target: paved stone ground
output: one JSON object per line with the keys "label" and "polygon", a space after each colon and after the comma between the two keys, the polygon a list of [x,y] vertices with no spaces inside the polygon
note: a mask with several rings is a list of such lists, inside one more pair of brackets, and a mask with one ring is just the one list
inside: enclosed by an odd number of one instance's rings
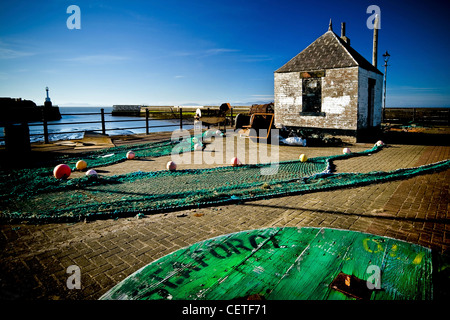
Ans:
{"label": "paved stone ground", "polygon": [[[135,271],[157,259],[178,249],[215,236],[251,229],[283,226],[340,228],[387,236],[423,245],[442,253],[447,253],[450,246],[449,205],[450,169],[441,173],[419,176],[409,179],[352,188],[261,200],[235,205],[228,205],[149,215],[141,219],[125,218],[74,223],[53,223],[41,225],[19,224],[4,224],[0,226],[0,299],[97,299],[116,284]],[[335,162],[337,172],[364,172],[417,166],[450,158],[450,146],[392,145],[371,156],[353,158]],[[100,168],[105,175],[135,171],[162,170],[170,157],[162,157],[149,161],[137,160]],[[300,153],[306,153],[310,157],[342,153],[342,148],[332,147],[323,148],[279,146],[279,160],[297,159]],[[69,275],[66,271],[70,265],[80,266],[82,288],[69,290],[65,284]],[[354,151],[362,151],[373,146],[366,144],[357,144],[349,147]],[[215,166],[202,164],[191,165],[183,164],[179,168]],[[205,152],[211,152],[215,144],[207,145]],[[255,145],[250,145],[247,149],[254,150]]]}

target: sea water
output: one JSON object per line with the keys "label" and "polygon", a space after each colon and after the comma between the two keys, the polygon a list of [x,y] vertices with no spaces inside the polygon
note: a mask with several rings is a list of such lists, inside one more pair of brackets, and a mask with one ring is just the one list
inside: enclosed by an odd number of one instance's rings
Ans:
{"label": "sea water", "polygon": [[[111,116],[112,108],[113,107],[59,107],[62,118],[57,121],[48,121],[49,140],[53,141],[79,139],[83,138],[85,131],[95,131],[97,133],[101,133],[102,126],[101,121],[101,109],[103,108],[105,113],[105,124],[106,134],[110,136],[123,135],[141,134],[146,132],[145,125],[145,117],[131,116]],[[149,132],[154,132],[171,131],[179,129],[179,119],[153,119],[149,121]],[[42,122],[29,122],[30,142],[37,142],[44,141]],[[193,121],[189,121],[190,119],[183,120],[183,129],[189,129],[193,128]],[[0,128],[0,138],[4,138],[4,133],[3,128]],[[87,123],[77,124],[77,122],[96,122],[94,123]],[[4,144],[4,140],[0,139],[0,144]],[[107,122],[119,120],[121,122]],[[139,121],[126,121],[128,120],[141,120]],[[152,128],[158,126],[166,126],[164,127]]]}

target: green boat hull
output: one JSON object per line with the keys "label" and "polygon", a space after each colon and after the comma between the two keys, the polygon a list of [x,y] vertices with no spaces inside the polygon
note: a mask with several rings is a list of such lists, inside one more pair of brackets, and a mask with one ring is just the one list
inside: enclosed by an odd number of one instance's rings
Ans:
{"label": "green boat hull", "polygon": [[206,240],[178,250],[151,263],[137,271],[118,284],[99,299],[106,300],[128,299],[133,300],[152,300],[157,299],[180,300],[222,300],[245,299],[286,300],[346,300],[350,299],[385,300],[433,300],[433,262],[431,249],[399,240],[354,231],[334,229],[285,227],[252,230],[229,234]]}

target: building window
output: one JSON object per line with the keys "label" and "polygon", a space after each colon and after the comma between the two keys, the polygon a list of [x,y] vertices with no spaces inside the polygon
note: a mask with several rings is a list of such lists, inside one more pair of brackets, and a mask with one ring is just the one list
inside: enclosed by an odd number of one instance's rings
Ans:
{"label": "building window", "polygon": [[302,72],[300,75],[302,79],[302,110],[301,115],[324,116],[326,115],[321,112],[322,98],[321,99],[322,87],[322,78],[325,74],[324,70],[317,72]]}

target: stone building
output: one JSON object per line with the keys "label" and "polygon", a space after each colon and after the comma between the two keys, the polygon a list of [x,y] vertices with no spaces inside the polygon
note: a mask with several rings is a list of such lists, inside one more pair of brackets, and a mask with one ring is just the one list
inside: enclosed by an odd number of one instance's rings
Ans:
{"label": "stone building", "polygon": [[382,88],[383,74],[373,65],[350,46],[350,40],[345,35],[345,22],[341,27],[341,37],[334,33],[330,22],[328,31],[280,68],[274,72],[274,100],[275,126],[296,130],[307,136],[317,133],[338,137],[345,141],[354,142],[380,127],[382,114]]}

